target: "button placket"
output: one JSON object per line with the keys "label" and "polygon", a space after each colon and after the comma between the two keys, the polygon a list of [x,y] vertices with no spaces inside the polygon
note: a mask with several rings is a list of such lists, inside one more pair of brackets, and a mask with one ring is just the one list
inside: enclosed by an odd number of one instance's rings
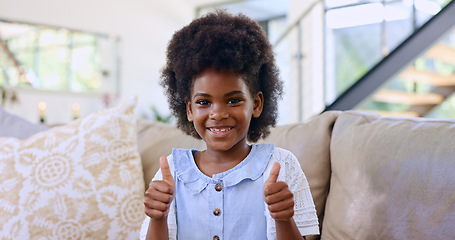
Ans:
{"label": "button placket", "polygon": [[210,224],[211,234],[213,237],[213,239],[222,239],[223,237],[224,222],[223,213],[224,199],[223,188],[222,183],[219,182],[217,183],[210,184],[209,189],[209,207],[212,212],[210,218]]}

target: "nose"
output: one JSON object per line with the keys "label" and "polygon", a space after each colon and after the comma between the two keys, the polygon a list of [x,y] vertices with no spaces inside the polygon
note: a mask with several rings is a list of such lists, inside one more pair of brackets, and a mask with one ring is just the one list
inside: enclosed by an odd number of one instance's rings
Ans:
{"label": "nose", "polygon": [[210,113],[209,112],[209,117],[210,119],[220,121],[218,120],[227,119],[229,116],[229,114],[224,107],[218,106],[214,106]]}

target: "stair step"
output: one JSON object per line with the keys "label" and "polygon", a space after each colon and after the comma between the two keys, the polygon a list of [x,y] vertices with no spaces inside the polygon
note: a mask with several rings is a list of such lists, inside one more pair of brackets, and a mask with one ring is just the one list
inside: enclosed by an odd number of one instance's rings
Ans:
{"label": "stair step", "polygon": [[444,43],[438,43],[429,49],[425,54],[428,58],[438,59],[450,64],[455,65],[455,48],[448,45]]}
{"label": "stair step", "polygon": [[440,104],[444,101],[444,97],[438,94],[432,93],[423,94],[411,93],[401,91],[386,89],[381,89],[373,95],[373,100],[380,102],[395,103],[399,104],[418,105],[436,105]]}
{"label": "stair step", "polygon": [[414,82],[427,84],[435,86],[455,86],[455,74],[452,74],[447,76],[439,74],[438,73],[426,70],[418,70],[414,67],[413,66],[405,69],[405,70],[398,76],[404,80],[409,80]]}
{"label": "stair step", "polygon": [[397,112],[382,111],[374,110],[367,110],[361,109],[358,111],[362,111],[376,113],[382,116],[387,117],[420,117],[418,113],[416,112],[409,111]]}

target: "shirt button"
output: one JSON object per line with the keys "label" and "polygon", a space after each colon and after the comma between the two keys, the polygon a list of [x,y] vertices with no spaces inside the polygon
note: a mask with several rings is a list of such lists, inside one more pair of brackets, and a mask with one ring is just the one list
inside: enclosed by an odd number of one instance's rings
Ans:
{"label": "shirt button", "polygon": [[219,216],[221,212],[221,210],[217,208],[215,209],[214,209],[213,213],[215,216]]}
{"label": "shirt button", "polygon": [[213,240],[219,240],[220,239],[216,234],[213,238]]}
{"label": "shirt button", "polygon": [[219,192],[220,191],[222,190],[222,185],[219,183],[215,185],[215,190]]}

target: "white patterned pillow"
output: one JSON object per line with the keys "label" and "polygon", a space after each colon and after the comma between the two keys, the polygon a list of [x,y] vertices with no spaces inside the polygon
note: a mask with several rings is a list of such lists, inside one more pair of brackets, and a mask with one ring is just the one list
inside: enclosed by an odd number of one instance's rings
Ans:
{"label": "white patterned pillow", "polygon": [[137,239],[144,216],[143,211],[143,199],[144,185],[141,161],[137,151],[136,136],[136,122],[134,114],[135,100],[126,102],[117,108],[100,111],[83,118],[45,132],[38,133],[24,140],[13,138],[0,138],[0,239]]}

